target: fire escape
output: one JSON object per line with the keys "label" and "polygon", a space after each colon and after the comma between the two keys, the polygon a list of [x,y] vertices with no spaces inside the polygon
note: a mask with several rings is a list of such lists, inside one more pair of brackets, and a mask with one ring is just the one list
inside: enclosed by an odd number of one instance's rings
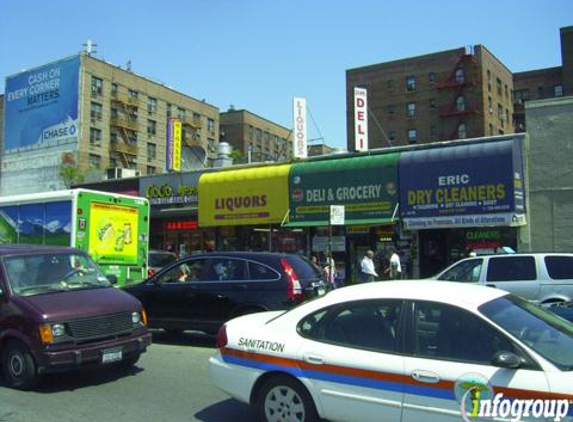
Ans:
{"label": "fire escape", "polygon": [[180,116],[181,121],[183,128],[182,139],[185,145],[189,147],[198,146],[203,146],[200,138],[202,126],[200,117],[195,116],[191,117],[184,116]]}
{"label": "fire escape", "polygon": [[115,91],[112,94],[112,110],[116,111],[112,113],[111,124],[111,132],[118,135],[112,138],[110,144],[110,149],[120,161],[123,168],[134,168],[138,154],[137,139],[138,125],[137,121],[138,103],[138,98]]}
{"label": "fire escape", "polygon": [[446,82],[436,84],[436,87],[439,91],[444,93],[448,100],[439,102],[443,103],[450,103],[446,106],[440,108],[439,116],[443,119],[448,119],[448,123],[447,128],[452,120],[455,124],[452,131],[449,136],[449,139],[455,139],[459,137],[458,130],[461,124],[466,122],[468,116],[480,114],[478,109],[468,104],[468,92],[473,88],[478,87],[479,75],[479,68],[474,54],[466,52],[459,57],[455,66],[448,78]]}

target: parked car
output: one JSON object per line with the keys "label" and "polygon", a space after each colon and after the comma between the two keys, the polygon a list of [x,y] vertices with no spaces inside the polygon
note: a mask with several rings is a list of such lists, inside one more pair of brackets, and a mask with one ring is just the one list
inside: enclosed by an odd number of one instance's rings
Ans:
{"label": "parked car", "polygon": [[177,255],[173,252],[160,250],[150,250],[148,253],[148,277],[153,275],[164,267],[177,259]]}
{"label": "parked car", "polygon": [[476,283],[499,288],[514,293],[528,300],[544,304],[573,300],[573,254],[557,253],[522,253],[520,254],[490,255],[467,258],[456,262],[433,278],[438,280]]}
{"label": "parked car", "polygon": [[191,255],[172,263],[142,283],[123,289],[142,301],[148,314],[150,328],[161,328],[174,332],[186,330],[197,330],[215,334],[224,322],[239,315],[270,310],[285,309],[291,308],[304,300],[324,293],[326,287],[318,270],[306,259],[297,255],[273,253],[233,252],[211,252],[213,253]]}
{"label": "parked car", "polygon": [[210,360],[210,372],[213,383],[231,396],[254,407],[260,421],[273,422],[283,421],[316,422],[321,418],[341,422],[416,421],[448,422],[459,420],[478,420],[490,415],[480,413],[498,406],[504,421],[510,412],[515,420],[532,420],[529,413],[522,419],[524,404],[559,398],[559,419],[569,412],[569,400],[573,399],[573,326],[538,306],[501,290],[458,283],[404,280],[384,283],[367,283],[332,291],[323,297],[286,312],[269,312],[243,316],[225,323],[217,337],[217,352]]}
{"label": "parked car", "polygon": [[151,341],[151,337],[146,328],[146,317],[140,302],[112,285],[86,253],[74,248],[27,245],[0,245],[0,348],[3,374],[8,385],[20,389],[29,389],[36,385],[42,375],[51,372],[75,369],[86,366],[107,366],[114,363],[124,366],[130,366],[136,363]]}

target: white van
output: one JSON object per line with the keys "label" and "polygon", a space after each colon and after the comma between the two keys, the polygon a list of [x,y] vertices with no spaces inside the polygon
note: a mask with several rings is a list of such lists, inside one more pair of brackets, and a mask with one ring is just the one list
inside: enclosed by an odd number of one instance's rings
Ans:
{"label": "white van", "polygon": [[463,259],[453,264],[432,278],[445,281],[477,283],[506,290],[527,300],[545,304],[573,300],[573,254],[557,253],[526,253],[522,254],[512,254],[480,256]]}

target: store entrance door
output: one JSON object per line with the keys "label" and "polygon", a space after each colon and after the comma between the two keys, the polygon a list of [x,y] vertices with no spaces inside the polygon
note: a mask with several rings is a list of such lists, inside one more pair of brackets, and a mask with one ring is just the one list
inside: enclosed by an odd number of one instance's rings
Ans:
{"label": "store entrance door", "polygon": [[425,278],[433,276],[446,267],[448,263],[448,257],[447,236],[444,231],[426,230],[424,231],[420,231],[420,277]]}

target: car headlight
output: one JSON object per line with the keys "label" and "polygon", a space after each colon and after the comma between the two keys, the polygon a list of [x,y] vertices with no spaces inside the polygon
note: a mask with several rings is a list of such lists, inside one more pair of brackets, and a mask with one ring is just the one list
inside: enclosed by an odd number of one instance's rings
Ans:
{"label": "car headlight", "polygon": [[137,312],[133,312],[131,318],[134,325],[140,324],[142,321],[141,313]]}
{"label": "car headlight", "polygon": [[43,344],[50,344],[55,342],[66,335],[65,325],[60,323],[54,324],[40,324],[39,330],[40,338]]}

